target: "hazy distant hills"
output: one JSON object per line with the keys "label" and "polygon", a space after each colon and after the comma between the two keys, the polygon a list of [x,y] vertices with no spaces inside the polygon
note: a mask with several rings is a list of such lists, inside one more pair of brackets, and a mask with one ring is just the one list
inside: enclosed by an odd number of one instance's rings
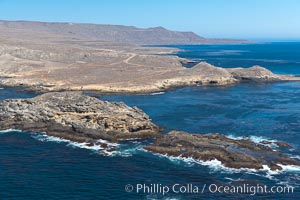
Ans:
{"label": "hazy distant hills", "polygon": [[171,31],[162,27],[158,27],[143,29],[132,26],[112,25],[89,24],[77,23],[56,23],[42,22],[20,21],[0,21],[0,34],[8,35],[12,37],[23,39],[34,36],[38,38],[48,37],[55,38],[68,38],[84,40],[96,40],[120,43],[126,43],[144,45],[153,45],[176,44],[215,44],[222,43],[220,44],[233,43],[247,43],[250,41],[243,40],[221,39],[210,39],[198,36],[198,35],[192,32],[187,32]]}

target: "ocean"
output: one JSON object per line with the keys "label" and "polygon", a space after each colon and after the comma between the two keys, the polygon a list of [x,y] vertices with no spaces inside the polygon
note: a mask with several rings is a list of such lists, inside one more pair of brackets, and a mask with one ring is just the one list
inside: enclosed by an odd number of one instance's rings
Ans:
{"label": "ocean", "polygon": [[[125,141],[116,146],[118,150],[108,155],[104,154],[105,150],[98,147],[87,147],[81,144],[46,136],[44,133],[26,132],[15,130],[0,131],[0,199],[23,199],[27,200],[42,199],[110,199],[115,200],[130,199],[163,199],[167,200],[176,199],[277,199],[300,199],[300,167],[286,166],[283,171],[279,172],[266,169],[257,171],[244,169],[236,170],[226,168],[216,161],[206,162],[156,155],[143,150],[143,145],[152,141]],[[280,83],[244,83],[236,85],[223,87],[185,87],[172,89],[165,92],[142,95],[132,95],[92,94],[103,100],[116,101],[122,101],[131,106],[136,106],[142,109],[152,118],[154,122],[162,127],[164,133],[173,130],[180,130],[192,133],[221,133],[233,138],[247,138],[255,142],[264,140],[289,142],[295,148],[283,151],[293,157],[300,158],[300,82],[282,82]],[[183,50],[178,56],[199,61],[205,61],[221,67],[249,67],[253,65],[260,65],[269,69],[276,73],[300,75],[300,43],[270,43],[266,44],[230,45],[206,45],[174,46]],[[294,187],[294,191],[289,193],[285,192],[252,194],[230,194],[208,191],[208,185],[242,185],[251,186],[262,183],[268,187],[276,186],[281,187],[288,185]],[[37,95],[33,93],[21,92],[22,88],[1,88],[0,93],[0,100],[11,98],[28,98]],[[175,185],[183,188],[184,192],[170,191],[164,195],[154,190],[154,186],[159,189],[165,186],[171,188]],[[148,186],[149,191],[140,190],[137,194],[136,189],[138,184]],[[133,186],[134,191],[126,192],[129,184]],[[198,193],[189,188],[199,187]]]}

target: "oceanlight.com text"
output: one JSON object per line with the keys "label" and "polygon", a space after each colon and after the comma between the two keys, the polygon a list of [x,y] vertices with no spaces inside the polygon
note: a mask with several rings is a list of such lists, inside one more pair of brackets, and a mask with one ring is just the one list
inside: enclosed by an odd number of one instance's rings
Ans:
{"label": "oceanlight.com text", "polygon": [[127,192],[139,194],[160,194],[165,195],[169,193],[188,194],[202,194],[206,193],[217,194],[217,193],[222,194],[244,194],[248,195],[265,194],[290,194],[294,193],[295,188],[293,186],[285,185],[279,185],[269,186],[260,184],[252,185],[248,184],[232,185],[207,184],[198,185],[194,184],[180,184],[176,183],[171,185],[155,183],[151,184],[134,184],[136,185],[128,184],[125,187],[125,191]]}

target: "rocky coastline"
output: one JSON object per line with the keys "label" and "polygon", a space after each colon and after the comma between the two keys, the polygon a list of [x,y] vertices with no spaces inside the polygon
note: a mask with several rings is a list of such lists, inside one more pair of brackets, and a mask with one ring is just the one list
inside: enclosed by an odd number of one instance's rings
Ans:
{"label": "rocky coastline", "polygon": [[246,139],[235,140],[220,134],[192,134],[183,132],[173,131],[167,134],[162,134],[159,127],[141,110],[135,107],[129,107],[123,103],[109,102],[85,95],[81,92],[51,92],[29,99],[8,99],[0,102],[0,130],[13,129],[17,129],[25,131],[45,132],[49,136],[54,136],[76,142],[82,142],[88,145],[99,145],[105,148],[106,144],[101,142],[103,140],[116,143],[129,139],[138,139],[153,138],[155,142],[144,147],[144,149],[150,152],[170,156],[186,158],[192,158],[196,160],[204,161],[219,160],[225,167],[240,169],[240,168],[261,169],[268,168],[272,170],[281,170],[283,165],[295,165],[300,166],[300,161],[285,154],[280,151],[281,148],[292,148],[289,144],[282,142],[273,143],[280,148],[272,148],[267,140],[258,144]]}
{"label": "rocky coastline", "polygon": [[245,82],[300,81],[300,77],[275,74],[265,68],[259,66],[255,66],[248,68],[223,68],[204,62],[195,62],[193,67],[188,68],[184,65],[192,61],[178,57],[175,52],[182,51],[177,48],[164,47],[142,46],[104,41],[87,41],[81,38],[66,38],[59,35],[55,35],[56,39],[54,42],[48,35],[41,35],[41,39],[34,33],[28,32],[25,37],[22,33],[12,28],[11,32],[17,31],[15,34],[10,35],[4,32],[0,34],[0,85],[7,87],[24,87],[29,90],[41,92],[68,91],[95,91],[109,93],[144,93],[161,92],[176,87],[201,85],[218,86],[230,85]]}
{"label": "rocky coastline", "polygon": [[[205,161],[218,160],[226,167],[239,169],[243,168],[254,169],[263,169],[268,168],[272,170],[282,170],[282,165],[295,165],[300,166],[300,162],[294,158],[290,158],[276,149],[266,145],[266,142],[256,143],[246,139],[237,139],[239,140],[232,139],[220,134],[192,134],[184,132],[173,131],[160,137],[152,144],[144,148],[148,151],[174,157],[191,158],[201,161]],[[287,148],[292,148],[288,144],[280,142],[275,145]]]}
{"label": "rocky coastline", "polygon": [[226,86],[245,82],[262,83],[274,82],[295,81],[300,81],[300,77],[289,75],[274,74],[269,70],[260,66],[255,66],[248,68],[220,68],[205,62],[201,62],[190,68],[184,68],[166,72],[163,75],[159,74],[152,76],[145,82],[139,82],[129,83],[132,81],[108,84],[92,84],[84,83],[80,86],[77,84],[73,85],[61,83],[61,81],[56,82],[45,79],[24,79],[23,76],[12,76],[8,75],[0,77],[0,85],[4,87],[25,87],[27,90],[42,93],[48,92],[69,91],[93,91],[107,93],[146,93],[161,92],[173,88],[191,86]]}
{"label": "rocky coastline", "polygon": [[[139,33],[145,33],[150,30],[154,40],[162,37],[158,44],[166,44],[170,42],[181,44],[205,44],[209,41],[204,38],[193,37],[186,41],[187,37],[185,32],[180,36],[177,31],[172,40],[168,33],[175,33],[161,28],[138,31],[128,35],[121,31],[119,36],[125,37],[120,40],[111,40],[111,26],[84,24],[79,24],[75,26],[67,24],[55,23],[16,22],[0,21],[0,27],[4,30],[0,34],[0,85],[7,87],[24,87],[29,90],[41,92],[74,91],[95,91],[109,93],[148,93],[164,91],[176,87],[201,85],[220,86],[235,84],[244,82],[300,81],[300,77],[274,74],[270,71],[260,66],[255,66],[248,68],[223,68],[204,62],[195,62],[189,68],[185,67],[186,62],[191,64],[191,60],[176,56],[176,52],[183,50],[174,47],[150,46],[141,46],[140,42],[135,43],[136,39],[155,44],[159,41],[149,42],[150,35],[146,34],[141,38],[132,36]],[[78,34],[70,36],[67,30],[75,28]],[[94,33],[95,28],[108,33],[103,35]],[[227,40],[212,40],[217,43],[227,43]],[[132,27],[117,27],[133,31]],[[179,43],[174,42],[180,38]],[[199,39],[203,42],[198,43]],[[169,38],[168,42],[164,40]]]}

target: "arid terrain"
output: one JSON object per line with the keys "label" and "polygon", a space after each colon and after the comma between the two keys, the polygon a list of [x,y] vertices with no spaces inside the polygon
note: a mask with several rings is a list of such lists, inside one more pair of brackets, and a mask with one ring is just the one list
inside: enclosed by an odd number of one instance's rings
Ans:
{"label": "arid terrain", "polygon": [[212,40],[203,38],[191,33],[169,31],[163,28],[147,29],[139,29],[132,27],[105,25],[61,23],[19,22],[0,21],[0,70],[1,84],[7,86],[24,86],[33,90],[44,91],[75,90],[94,90],[104,92],[117,92],[140,93],[162,91],[171,87],[193,85],[223,85],[232,84],[242,81],[266,81],[299,80],[295,77],[276,75],[265,69],[257,66],[249,69],[225,69],[216,67],[204,62],[198,64],[191,68],[184,68],[183,64],[186,60],[169,54],[179,50],[174,48],[152,47],[140,46],[142,40],[145,40],[144,44],[173,43],[199,44],[204,43],[223,43],[230,42],[235,43],[246,42],[237,40]]}

